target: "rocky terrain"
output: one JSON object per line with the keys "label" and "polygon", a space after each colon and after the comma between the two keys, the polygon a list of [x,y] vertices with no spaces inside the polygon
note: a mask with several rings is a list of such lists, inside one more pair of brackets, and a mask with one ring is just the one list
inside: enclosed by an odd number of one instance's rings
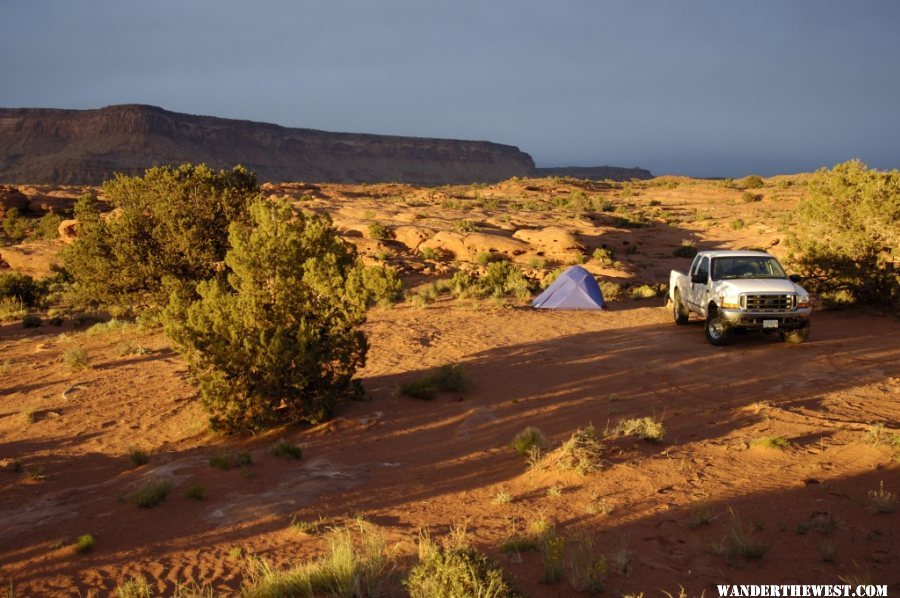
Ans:
{"label": "rocky terrain", "polygon": [[324,132],[310,129],[288,128],[278,125],[176,113],[146,105],[118,105],[95,110],[19,109],[0,108],[0,182],[72,184],[98,184],[116,172],[139,174],[152,165],[203,162],[217,168],[241,164],[258,174],[260,181],[374,182],[393,181],[430,185],[452,183],[489,182],[533,174],[534,164],[530,156],[514,147],[489,142]]}

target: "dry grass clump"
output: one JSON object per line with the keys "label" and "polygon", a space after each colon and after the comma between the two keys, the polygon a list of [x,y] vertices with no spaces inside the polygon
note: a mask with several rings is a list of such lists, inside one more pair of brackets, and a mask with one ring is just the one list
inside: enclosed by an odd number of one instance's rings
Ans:
{"label": "dry grass clump", "polygon": [[129,578],[117,587],[115,594],[116,598],[152,598],[154,595],[153,589],[150,585],[145,577],[140,575]]}
{"label": "dry grass clump", "polygon": [[576,431],[571,437],[549,455],[547,460],[555,465],[559,471],[575,471],[582,475],[597,472],[602,468],[602,455],[604,448],[592,424]]}
{"label": "dry grass clump", "polygon": [[63,364],[70,370],[80,370],[90,367],[90,361],[86,352],[81,349],[73,349],[66,351],[63,355]]}
{"label": "dry grass clump", "polygon": [[665,427],[661,421],[650,417],[638,418],[623,420],[618,424],[614,430],[615,433],[625,436],[634,435],[640,439],[656,443],[662,442],[665,436]]}
{"label": "dry grass clump", "polygon": [[327,554],[313,561],[301,564],[288,570],[276,570],[263,560],[254,560],[249,568],[248,581],[243,595],[249,598],[278,598],[286,596],[305,596],[309,597],[330,596],[350,597],[379,595],[382,584],[392,568],[392,560],[388,552],[383,534],[377,527],[358,519],[354,528],[342,527],[332,530],[329,535],[329,550]]}
{"label": "dry grass clump", "polygon": [[789,441],[782,436],[774,436],[772,437],[763,437],[752,440],[750,444],[752,446],[758,446],[772,449],[783,450],[790,447]]}
{"label": "dry grass clump", "polygon": [[900,433],[890,430],[882,423],[878,423],[871,426],[868,431],[865,438],[867,443],[877,446],[885,446],[892,447],[896,449],[900,449]]}
{"label": "dry grass clump", "polygon": [[412,569],[403,583],[406,590],[411,598],[433,598],[477,596],[481,598],[512,598],[520,595],[516,589],[505,579],[501,568],[483,554],[462,542],[438,548],[427,536],[420,537],[419,548],[419,561]]}

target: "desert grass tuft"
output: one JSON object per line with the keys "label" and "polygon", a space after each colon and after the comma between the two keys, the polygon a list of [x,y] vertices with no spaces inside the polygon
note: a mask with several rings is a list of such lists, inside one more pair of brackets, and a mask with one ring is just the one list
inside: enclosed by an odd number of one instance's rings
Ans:
{"label": "desert grass tuft", "polygon": [[588,533],[582,533],[573,537],[570,543],[571,547],[567,557],[568,580],[575,590],[592,595],[596,595],[602,593],[604,589],[604,582],[608,569],[607,560],[601,556],[595,556],[595,544],[593,536]]}
{"label": "desert grass tuft", "polygon": [[145,450],[136,446],[128,447],[128,455],[131,462],[135,467],[138,467],[147,464],[149,461],[149,453]]}
{"label": "desert grass tuft", "polygon": [[286,440],[280,440],[271,447],[270,452],[274,457],[291,460],[297,460],[302,459],[303,452],[301,447]]}
{"label": "desert grass tuft", "polygon": [[726,524],[727,534],[721,541],[713,544],[713,553],[724,557],[729,565],[735,566],[741,559],[750,560],[759,560],[764,556],[768,547],[762,542],[749,537],[744,530],[739,517],[733,510],[729,509],[731,517],[730,521]]}
{"label": "desert grass tuft", "polygon": [[378,595],[385,579],[392,569],[392,560],[388,552],[383,534],[380,530],[368,523],[358,522],[354,529],[344,527],[331,530],[329,537],[329,552],[322,557],[287,570],[279,570],[272,567],[265,561],[259,559],[251,561],[244,594],[247,598],[279,598],[285,596],[336,596],[345,597]]}
{"label": "desert grass tuft", "polygon": [[511,443],[511,446],[516,453],[521,456],[527,458],[532,456],[534,449],[541,451],[546,447],[546,441],[542,432],[537,427],[529,426],[516,434]]}
{"label": "desert grass tuft", "polygon": [[868,495],[870,510],[875,513],[889,513],[895,510],[897,501],[897,497],[895,493],[885,490],[883,480],[878,490],[869,491]]}
{"label": "desert grass tuft", "polygon": [[142,508],[149,508],[157,505],[167,497],[171,490],[171,484],[166,480],[154,480],[146,483],[137,490],[126,497],[129,503]]}
{"label": "desert grass tuft", "polygon": [[189,486],[185,492],[185,497],[195,500],[204,500],[205,496],[205,490],[203,486],[199,484],[194,484]]}
{"label": "desert grass tuft", "polygon": [[702,504],[696,505],[691,509],[691,514],[688,523],[688,529],[696,529],[702,526],[709,525],[716,517],[710,505],[703,502]]}
{"label": "desert grass tuft", "polygon": [[542,540],[539,545],[542,559],[542,575],[539,581],[543,584],[552,584],[556,583],[562,579],[564,570],[563,565],[563,559],[565,548],[565,539],[555,534],[548,534]]}
{"label": "desert grass tuft", "polygon": [[226,471],[231,469],[244,467],[252,464],[252,458],[249,452],[239,452],[237,453],[223,452],[210,459],[209,463],[211,467],[218,468]]}

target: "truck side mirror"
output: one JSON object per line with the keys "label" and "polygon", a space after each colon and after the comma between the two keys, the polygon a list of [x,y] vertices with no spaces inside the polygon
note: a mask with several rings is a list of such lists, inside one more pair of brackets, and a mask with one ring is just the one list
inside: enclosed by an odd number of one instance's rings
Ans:
{"label": "truck side mirror", "polygon": [[803,277],[797,274],[790,274],[788,278],[794,283],[800,283],[803,279]]}
{"label": "truck side mirror", "polygon": [[695,284],[706,284],[707,280],[707,275],[703,273],[696,273],[691,276],[691,282]]}

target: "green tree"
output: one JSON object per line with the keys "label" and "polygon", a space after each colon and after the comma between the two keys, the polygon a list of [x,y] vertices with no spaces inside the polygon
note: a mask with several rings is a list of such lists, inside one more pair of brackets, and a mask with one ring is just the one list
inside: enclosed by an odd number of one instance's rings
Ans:
{"label": "green tree", "polygon": [[792,252],[789,263],[808,279],[806,284],[827,299],[842,298],[866,304],[887,304],[900,305],[900,273],[896,268],[900,258],[900,171],[885,172],[871,169],[857,159],[829,168],[823,168],[816,172],[808,183],[808,193],[798,206],[795,216],[796,226],[790,241]]}
{"label": "green tree", "polygon": [[352,248],[339,239],[327,216],[307,215],[294,211],[288,202],[258,199],[250,206],[250,223],[236,222],[230,226],[230,248],[224,259],[229,275],[198,283],[196,300],[187,292],[174,293],[163,317],[167,333],[180,346],[199,381],[203,401],[211,416],[213,426],[227,431],[254,430],[282,421],[301,420],[317,422],[330,416],[337,402],[360,391],[360,385],[352,379],[357,369],[363,366],[369,343],[360,329],[370,295],[365,286],[364,272]]}
{"label": "green tree", "polygon": [[228,245],[228,227],[232,221],[246,221],[247,206],[259,193],[254,175],[240,166],[228,171],[215,172],[204,165],[184,164],[176,168],[167,166],[148,169],[142,177],[130,177],[120,174],[103,185],[114,211],[101,217],[101,204],[92,196],[82,197],[76,205],[75,216],[79,223],[77,240],[65,249],[62,256],[65,269],[73,278],[77,294],[86,302],[97,304],[163,305],[173,289],[180,286],[191,288],[198,282],[213,277],[219,270]]}

